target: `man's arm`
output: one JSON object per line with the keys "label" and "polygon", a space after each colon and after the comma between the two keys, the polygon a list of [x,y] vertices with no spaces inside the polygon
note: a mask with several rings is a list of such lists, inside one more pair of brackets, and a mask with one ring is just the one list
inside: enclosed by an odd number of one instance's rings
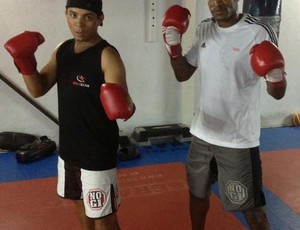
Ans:
{"label": "man's arm", "polygon": [[105,111],[107,115],[110,120],[123,119],[127,120],[134,114],[135,110],[135,105],[132,100],[129,94],[127,85],[126,80],[126,73],[124,65],[122,60],[118,52],[112,47],[108,47],[103,50],[101,61],[102,70],[104,74],[105,83],[101,85],[100,90],[100,99]]}
{"label": "man's arm", "polygon": [[188,29],[190,17],[191,15],[188,9],[182,7],[178,5],[173,5],[167,9],[163,16],[162,25],[162,33],[166,48],[169,54],[172,68],[173,68],[176,79],[180,82],[188,80],[192,75],[196,69],[196,68],[189,64],[184,56],[182,56],[182,49],[181,42],[182,36],[186,31]]}
{"label": "man's arm", "polygon": [[45,66],[41,72],[37,72],[37,64],[36,59],[34,54],[40,44],[41,45],[45,40],[44,37],[38,32],[25,31],[7,41],[4,46],[13,58],[15,64],[18,70],[23,76],[24,81],[29,92],[33,97],[39,97],[43,95],[50,90],[51,87],[55,84],[56,80],[56,61],[55,54],[52,55],[49,63]]}
{"label": "man's arm", "polygon": [[176,58],[172,59],[170,59],[171,65],[173,69],[176,79],[180,82],[187,81],[193,74],[197,68],[189,64],[184,56],[181,55]]}
{"label": "man's arm", "polygon": [[284,97],[286,90],[287,83],[286,78],[284,73],[283,76],[283,80],[277,83],[275,81],[275,83],[268,81],[266,81],[267,86],[267,90],[268,94],[272,96],[274,98],[278,100],[279,100]]}
{"label": "man's arm", "polygon": [[56,49],[52,54],[50,59],[48,63],[44,66],[40,72],[36,71],[35,73],[23,77],[25,83],[28,90],[31,95],[32,96],[36,98],[45,95],[56,83],[56,67],[57,69],[56,60]]}

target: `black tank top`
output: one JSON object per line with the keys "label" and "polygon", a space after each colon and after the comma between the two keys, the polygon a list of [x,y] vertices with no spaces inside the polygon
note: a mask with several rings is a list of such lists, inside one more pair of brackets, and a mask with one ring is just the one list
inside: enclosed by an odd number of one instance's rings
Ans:
{"label": "black tank top", "polygon": [[106,170],[116,167],[119,133],[118,125],[116,121],[111,121],[107,118],[99,97],[100,91],[100,87],[104,82],[104,77],[101,66],[101,54],[104,48],[110,46],[104,39],[81,53],[74,53],[74,47],[75,41],[72,39],[63,43],[57,51],[57,71],[58,99],[60,130],[59,133],[59,154],[62,159],[69,163],[81,168],[89,170]]}

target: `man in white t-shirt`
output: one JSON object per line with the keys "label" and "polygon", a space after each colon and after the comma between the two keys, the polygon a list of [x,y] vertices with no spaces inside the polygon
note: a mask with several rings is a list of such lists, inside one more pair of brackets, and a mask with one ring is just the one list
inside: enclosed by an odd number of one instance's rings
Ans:
{"label": "man in white t-shirt", "polygon": [[266,203],[263,192],[261,162],[259,152],[260,122],[260,91],[262,79],[266,81],[267,91],[271,96],[278,100],[284,96],[286,88],[286,81],[284,67],[284,60],[277,46],[277,37],[270,25],[262,22],[248,14],[241,14],[237,12],[238,6],[238,0],[208,0],[208,5],[213,17],[203,21],[198,25],[194,42],[186,53],[182,55],[181,38],[188,27],[190,15],[188,10],[177,5],[171,7],[165,12],[162,24],[163,38],[165,42],[176,78],[180,82],[188,80],[197,69],[198,75],[197,86],[199,90],[197,105],[191,126],[191,131],[193,138],[188,155],[187,166],[187,177],[190,193],[190,211],[193,229],[204,229],[206,216],[209,208],[209,198],[211,186],[217,178],[219,184],[220,196],[223,207],[226,211],[241,211],[251,229],[269,229],[269,224],[264,208]]}

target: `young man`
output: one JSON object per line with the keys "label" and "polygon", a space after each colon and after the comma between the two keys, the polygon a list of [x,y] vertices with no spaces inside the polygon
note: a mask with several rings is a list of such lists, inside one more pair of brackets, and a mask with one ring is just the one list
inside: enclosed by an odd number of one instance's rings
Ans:
{"label": "young man", "polygon": [[191,131],[193,138],[188,154],[187,169],[187,176],[190,193],[190,211],[193,230],[204,229],[206,216],[209,209],[209,198],[211,186],[214,182],[217,174],[222,205],[226,211],[241,211],[251,229],[263,230],[269,228],[268,220],[264,209],[265,203],[262,184],[262,172],[259,151],[260,121],[260,86],[263,78],[267,85],[267,92],[276,99],[280,99],[285,95],[286,83],[283,58],[277,47],[277,38],[272,28],[267,24],[260,22],[249,14],[238,14],[238,0],[208,0],[208,4],[212,17],[203,21],[197,28],[196,37],[191,47],[186,54],[182,56],[181,39],[182,35],[188,27],[190,14],[188,10],[177,5],[173,6],[166,11],[162,24],[163,37],[170,56],[171,64],[177,80],[181,82],[189,79],[197,69],[199,79],[196,84],[199,88],[198,103],[191,126]]}
{"label": "young man", "polygon": [[135,111],[135,107],[128,93],[123,62],[117,50],[98,34],[98,27],[102,25],[104,18],[102,10],[102,0],[67,0],[65,16],[73,38],[64,42],[57,47],[51,56],[50,60],[39,73],[36,68],[37,64],[34,54],[38,46],[45,41],[43,36],[37,32],[26,31],[9,40],[4,46],[14,59],[16,66],[22,74],[28,90],[33,97],[39,97],[45,95],[57,82],[60,130],[59,145],[58,174],[58,182],[57,191],[59,196],[69,199],[74,200],[82,229],[91,230],[120,230],[116,214],[120,201],[116,165],[117,159],[116,154],[118,149],[119,133],[116,119],[129,119]]}

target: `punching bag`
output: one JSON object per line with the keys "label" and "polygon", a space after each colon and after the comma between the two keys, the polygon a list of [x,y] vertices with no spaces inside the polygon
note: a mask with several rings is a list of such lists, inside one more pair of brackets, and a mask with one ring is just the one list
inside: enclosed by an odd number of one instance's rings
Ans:
{"label": "punching bag", "polygon": [[243,12],[251,14],[251,15],[259,18],[263,21],[268,22],[274,29],[277,34],[278,38],[279,36],[280,25],[281,17],[281,0],[244,0],[243,3]]}

